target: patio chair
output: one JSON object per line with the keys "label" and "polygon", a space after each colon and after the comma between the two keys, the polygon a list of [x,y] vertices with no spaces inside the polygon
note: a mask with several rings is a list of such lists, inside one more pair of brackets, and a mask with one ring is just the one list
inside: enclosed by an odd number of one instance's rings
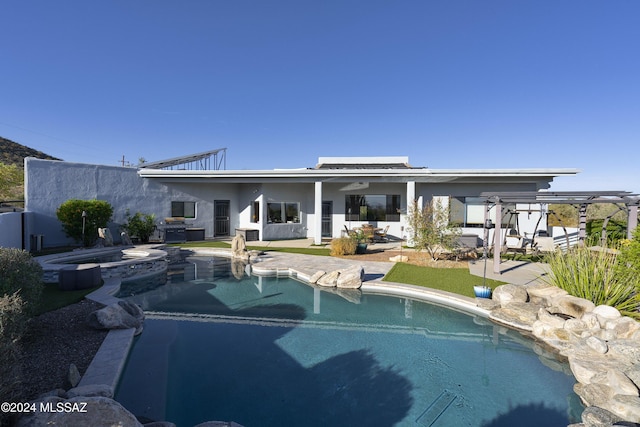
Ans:
{"label": "patio chair", "polygon": [[384,229],[375,231],[374,236],[375,240],[378,241],[388,241],[388,237],[387,234],[390,227],[388,224]]}
{"label": "patio chair", "polygon": [[354,230],[350,230],[347,226],[348,225],[344,225],[344,230],[342,231],[343,237],[353,237],[357,234],[356,233]]}

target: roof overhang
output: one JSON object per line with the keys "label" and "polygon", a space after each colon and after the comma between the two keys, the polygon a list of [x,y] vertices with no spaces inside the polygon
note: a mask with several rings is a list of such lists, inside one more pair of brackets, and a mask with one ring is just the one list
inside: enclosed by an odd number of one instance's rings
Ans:
{"label": "roof overhang", "polygon": [[289,182],[296,181],[301,183],[322,181],[337,182],[367,181],[372,182],[408,182],[412,181],[426,183],[451,182],[492,182],[501,181],[516,182],[546,180],[550,181],[554,178],[560,176],[571,176],[581,172],[577,169],[400,169],[333,169],[329,170],[317,169],[246,170],[174,170],[140,169],[137,174],[142,178],[158,180],[165,182],[195,182],[244,183],[267,182]]}

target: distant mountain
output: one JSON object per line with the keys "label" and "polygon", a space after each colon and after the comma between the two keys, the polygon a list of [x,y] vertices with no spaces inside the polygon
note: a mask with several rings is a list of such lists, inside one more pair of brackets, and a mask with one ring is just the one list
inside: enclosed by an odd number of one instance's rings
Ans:
{"label": "distant mountain", "polygon": [[24,158],[29,157],[33,157],[41,159],[54,160],[62,160],[37,150],[35,150],[0,136],[0,163],[15,165],[21,167],[24,165]]}

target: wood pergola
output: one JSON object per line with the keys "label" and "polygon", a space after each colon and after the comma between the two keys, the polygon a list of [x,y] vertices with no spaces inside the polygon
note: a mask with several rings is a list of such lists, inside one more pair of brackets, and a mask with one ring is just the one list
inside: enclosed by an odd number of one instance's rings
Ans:
{"label": "wood pergola", "polygon": [[[531,191],[527,192],[483,192],[480,196],[485,202],[485,224],[487,224],[489,210],[495,205],[496,213],[493,254],[494,258],[493,268],[494,274],[500,274],[500,259],[502,246],[501,231],[504,204],[538,204],[543,205],[558,204],[578,205],[579,227],[578,235],[579,244],[584,244],[586,238],[587,206],[591,204],[606,203],[622,206],[619,210],[627,210],[627,236],[630,240],[634,231],[638,224],[638,207],[640,203],[640,198],[638,194],[624,191],[590,191],[568,192],[540,192]],[[603,222],[603,236],[607,237],[605,232],[609,217]]]}

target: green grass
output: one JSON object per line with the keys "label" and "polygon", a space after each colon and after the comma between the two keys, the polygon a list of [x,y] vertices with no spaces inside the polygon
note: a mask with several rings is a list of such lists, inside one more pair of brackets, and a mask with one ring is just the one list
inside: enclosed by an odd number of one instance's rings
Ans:
{"label": "green grass", "polygon": [[43,290],[41,297],[40,302],[35,314],[38,315],[46,312],[51,311],[79,302],[84,299],[84,296],[94,291],[98,287],[94,288],[70,291],[63,291],[59,289],[57,284],[45,284]]}
{"label": "green grass", "polygon": [[[467,268],[441,268],[423,267],[410,264],[400,263],[396,263],[383,279],[387,281],[415,285],[454,293],[470,297],[475,297],[473,289],[473,286],[483,284],[483,278],[471,274]],[[496,287],[505,283],[503,282],[487,279],[485,284],[493,289]]]}

